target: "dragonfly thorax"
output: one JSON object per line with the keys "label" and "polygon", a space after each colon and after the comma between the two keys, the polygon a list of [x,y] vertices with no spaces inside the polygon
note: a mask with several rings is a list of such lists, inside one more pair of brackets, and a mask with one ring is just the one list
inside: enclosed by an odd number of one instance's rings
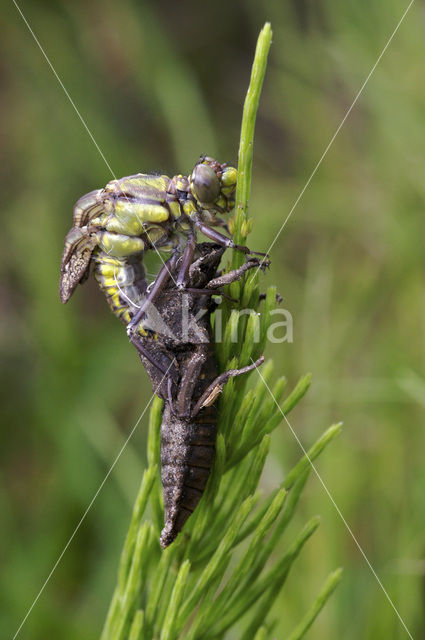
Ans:
{"label": "dragonfly thorax", "polygon": [[[183,248],[189,238],[196,238],[196,230],[200,230],[211,239],[216,240],[218,235],[212,232],[208,235],[206,226],[224,225],[217,215],[228,212],[233,208],[237,174],[236,169],[206,156],[201,156],[189,177],[179,174],[172,177],[140,173],[110,181],[103,189],[92,191],[79,199],[74,208],[74,226],[65,238],[65,249],[62,261],[60,295],[63,302],[68,300],[78,283],[85,279],[92,256],[98,258],[101,251],[107,255],[121,260],[130,259],[137,255],[142,259],[143,252],[149,250]],[[224,237],[227,246],[232,246],[231,241]]]}

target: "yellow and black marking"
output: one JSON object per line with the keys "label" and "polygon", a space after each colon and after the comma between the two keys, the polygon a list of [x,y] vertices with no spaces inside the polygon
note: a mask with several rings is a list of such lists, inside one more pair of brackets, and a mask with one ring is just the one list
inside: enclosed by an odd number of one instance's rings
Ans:
{"label": "yellow and black marking", "polygon": [[[208,157],[202,156],[189,177],[180,174],[170,178],[165,175],[136,174],[110,181],[105,188],[93,191],[80,198],[74,206],[73,226],[66,237],[61,269],[60,296],[62,302],[67,302],[78,284],[86,279],[92,261],[95,265],[95,277],[106,296],[113,312],[125,322],[132,317],[134,294],[132,279],[141,276],[143,253],[149,250],[183,250],[189,237],[194,237],[196,226],[214,241],[218,238],[208,235],[202,225],[223,225],[217,214],[229,212],[233,208],[237,174],[237,170]],[[223,236],[226,246],[231,246],[233,241]]]}
{"label": "yellow and black marking", "polygon": [[[115,257],[107,254],[103,251],[97,250],[93,257],[94,265],[94,275],[107,300],[108,304],[115,315],[127,325],[140,307],[145,298],[144,292],[147,286],[145,270],[140,255],[132,259]],[[140,323],[138,330],[143,337],[149,335]]]}

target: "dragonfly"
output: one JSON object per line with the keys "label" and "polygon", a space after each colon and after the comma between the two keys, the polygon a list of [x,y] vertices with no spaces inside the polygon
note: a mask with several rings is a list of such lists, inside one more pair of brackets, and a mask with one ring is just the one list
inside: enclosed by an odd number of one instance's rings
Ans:
{"label": "dragonfly", "polygon": [[[226,222],[220,216],[228,213],[234,208],[237,168],[202,155],[189,176],[176,175],[171,178],[165,175],[138,174],[110,181],[103,189],[93,190],[76,201],[73,212],[73,226],[66,236],[62,260],[59,292],[61,301],[66,304],[79,283],[83,283],[89,275],[90,265],[94,264],[94,275],[112,310],[127,325],[129,334],[144,332],[142,319],[149,304],[153,302],[173,272],[177,259],[180,266],[174,277],[175,287],[184,289],[189,268],[193,259],[198,231],[224,248],[231,248],[247,254],[253,254],[248,247],[234,243],[233,239],[216,230],[216,226],[226,227]],[[142,259],[145,251],[171,251],[171,257],[164,262],[152,285],[148,285]]]}
{"label": "dragonfly", "polygon": [[[257,259],[254,252],[215,230],[213,226],[226,226],[219,214],[228,213],[233,208],[237,170],[203,155],[188,178],[181,175],[172,177],[138,174],[110,182],[104,189],[93,191],[79,199],[74,208],[74,224],[66,237],[61,267],[60,296],[62,302],[67,302],[77,286],[88,278],[92,264],[95,277],[113,312],[126,326],[130,341],[134,344],[156,392],[164,401],[161,435],[161,457],[165,512],[165,520],[160,542],[164,548],[173,542],[202,497],[214,458],[217,417],[216,401],[225,383],[232,377],[246,373],[263,362],[261,357],[254,365],[218,374],[211,333],[210,318],[213,307],[212,296],[224,286],[241,278],[247,270],[267,266],[267,261]],[[172,253],[150,286],[148,283],[143,260],[145,251],[168,250]],[[239,269],[222,275],[217,273],[222,254],[227,247],[242,251],[248,256]],[[197,244],[197,230],[215,242]],[[184,309],[186,325],[182,322]]]}

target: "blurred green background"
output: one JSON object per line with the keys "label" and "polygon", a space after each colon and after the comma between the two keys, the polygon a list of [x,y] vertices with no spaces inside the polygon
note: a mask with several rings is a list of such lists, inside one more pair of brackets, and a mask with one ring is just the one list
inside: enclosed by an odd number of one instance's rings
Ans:
{"label": "blurred green background", "polygon": [[[294,344],[275,345],[268,352],[292,385],[306,370],[313,373],[313,386],[290,421],[306,447],[334,420],[344,420],[344,432],[318,463],[321,475],[415,639],[424,636],[425,583],[424,346],[425,77],[424,3],[416,1],[346,123],[273,248],[268,282],[276,283],[294,320]],[[63,239],[71,224],[72,206],[79,195],[104,185],[112,177],[11,1],[3,3],[0,74],[1,89],[2,167],[1,401],[2,427],[0,507],[1,533],[0,626],[2,637],[12,637],[150,397],[150,384],[120,325],[110,313],[93,280],[80,289],[66,308],[60,305],[57,290]],[[265,20],[271,20],[274,37],[257,126],[251,210],[255,225],[249,244],[260,251],[269,246],[404,11],[408,2],[349,0],[190,3],[115,1],[78,2],[21,0],[22,9],[117,177],[140,171],[189,172],[201,152],[236,162],[241,112],[257,35]],[[98,637],[115,580],[117,562],[144,464],[147,420],[146,414],[19,634],[23,638],[93,639]],[[300,507],[297,526],[316,513],[323,515],[322,525],[300,558],[274,611],[280,620],[275,636],[282,639],[302,617],[328,572],[343,565],[344,580],[308,636],[315,639],[404,638],[408,637],[314,473]],[[301,452],[285,423],[274,434],[273,454],[262,482],[266,491],[277,485]]]}

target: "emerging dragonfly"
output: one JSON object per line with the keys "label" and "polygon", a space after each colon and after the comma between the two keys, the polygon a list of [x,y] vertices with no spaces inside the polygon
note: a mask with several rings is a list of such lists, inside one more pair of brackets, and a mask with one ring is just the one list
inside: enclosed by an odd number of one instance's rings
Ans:
{"label": "emerging dragonfly", "polygon": [[[234,197],[238,171],[233,167],[202,155],[189,176],[177,175],[171,178],[164,175],[138,174],[109,182],[104,189],[95,190],[81,197],[74,206],[73,227],[66,236],[61,268],[60,297],[63,303],[67,302],[78,284],[88,277],[90,262],[94,263],[95,276],[114,313],[128,325],[129,335],[135,332],[143,333],[143,316],[148,305],[153,302],[168,279],[178,258],[182,257],[175,282],[177,288],[184,288],[195,248],[197,230],[221,246],[239,250],[247,254],[253,253],[247,247],[235,244],[232,239],[212,228],[227,225],[218,215],[230,212],[234,206]],[[141,259],[144,252],[152,249],[172,250],[171,258],[165,262],[149,291]],[[140,306],[141,293],[144,299]]]}
{"label": "emerging dragonfly", "polygon": [[[233,209],[237,169],[202,156],[189,177],[180,175],[172,177],[141,174],[112,181],[103,189],[91,192],[78,200],[74,208],[74,225],[66,237],[61,269],[60,296],[62,302],[67,302],[78,284],[88,278],[90,265],[94,263],[94,274],[114,313],[126,324],[130,340],[135,346],[156,391],[165,401],[161,437],[162,478],[164,486],[165,524],[160,543],[165,547],[173,541],[202,495],[214,457],[216,422],[214,402],[228,378],[247,372],[262,362],[262,358],[251,366],[217,375],[210,328],[211,297],[218,288],[238,279],[249,269],[269,264],[251,257],[236,271],[217,277],[217,268],[224,249],[230,247],[248,254],[254,253],[211,227],[226,225],[219,215]],[[143,261],[145,250],[171,250],[171,257],[162,267],[152,285],[148,286]],[[157,310],[168,322],[171,334],[164,334],[152,320],[151,308]],[[187,327],[196,327],[202,336],[182,334],[181,319],[185,304]],[[196,245],[196,231],[200,231],[217,244]]]}

